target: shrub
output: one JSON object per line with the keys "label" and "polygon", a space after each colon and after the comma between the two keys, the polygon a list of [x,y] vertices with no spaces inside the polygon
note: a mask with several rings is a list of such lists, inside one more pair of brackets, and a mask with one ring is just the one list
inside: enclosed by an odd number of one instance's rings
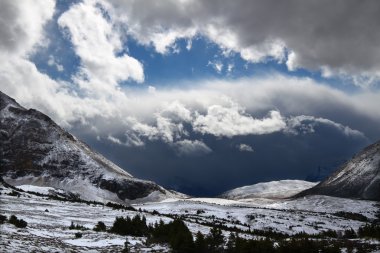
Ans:
{"label": "shrub", "polygon": [[87,230],[89,229],[81,225],[77,224],[76,224],[73,222],[71,222],[71,225],[69,227],[70,230]]}
{"label": "shrub", "polygon": [[0,213],[0,224],[6,223],[4,222],[8,219],[7,218],[5,215],[1,215]]}
{"label": "shrub", "polygon": [[93,230],[98,232],[102,231],[106,231],[106,225],[101,221],[99,221],[95,226]]}
{"label": "shrub", "polygon": [[368,221],[368,218],[362,214],[349,212],[340,211],[335,213],[334,214],[334,215],[340,217],[348,219],[362,221],[364,222]]}
{"label": "shrub", "polygon": [[25,228],[27,226],[27,222],[22,219],[18,219],[15,215],[12,215],[9,219],[9,223],[13,224],[14,225],[19,228]]}
{"label": "shrub", "polygon": [[359,228],[358,233],[360,237],[367,237],[380,239],[380,225],[372,224],[366,224],[366,225]]}
{"label": "shrub", "polygon": [[78,232],[75,233],[75,238],[82,238],[82,233]]}

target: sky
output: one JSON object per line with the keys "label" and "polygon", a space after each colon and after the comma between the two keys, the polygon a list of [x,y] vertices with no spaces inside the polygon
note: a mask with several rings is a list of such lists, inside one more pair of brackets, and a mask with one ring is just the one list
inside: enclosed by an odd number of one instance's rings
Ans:
{"label": "sky", "polygon": [[259,182],[286,179],[300,179],[319,180],[337,168],[364,147],[380,139],[380,28],[380,2],[376,0],[358,1],[354,0],[320,1],[226,0],[85,0],[81,1],[45,0],[24,1],[0,0],[0,90],[14,98],[24,107],[37,109],[48,115],[63,127],[136,177],[155,181],[165,187],[196,196],[214,196],[232,188]]}

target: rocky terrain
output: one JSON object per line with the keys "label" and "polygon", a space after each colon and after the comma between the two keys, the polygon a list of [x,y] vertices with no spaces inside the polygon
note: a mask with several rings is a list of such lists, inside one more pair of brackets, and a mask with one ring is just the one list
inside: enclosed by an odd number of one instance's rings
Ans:
{"label": "rocky terrain", "polygon": [[84,199],[101,201],[128,202],[143,200],[158,200],[177,195],[152,182],[135,178],[124,170],[111,162],[53,122],[49,117],[34,109],[25,109],[14,100],[0,91],[0,168],[0,175],[9,183],[16,185],[26,184],[40,186],[47,186],[64,190]]}
{"label": "rocky terrain", "polygon": [[316,194],[350,198],[374,200],[380,201],[380,141],[379,141],[367,147],[356,155],[325,180],[314,187],[306,190],[298,194],[299,197]]}

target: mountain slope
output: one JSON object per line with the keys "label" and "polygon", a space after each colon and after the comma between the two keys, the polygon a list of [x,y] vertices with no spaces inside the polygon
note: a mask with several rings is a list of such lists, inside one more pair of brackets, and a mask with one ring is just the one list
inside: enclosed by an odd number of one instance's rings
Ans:
{"label": "mountain slope", "polygon": [[0,91],[0,155],[0,175],[9,183],[16,185],[27,184],[41,186],[48,186],[61,189],[78,194],[81,198],[102,201],[109,201],[126,202],[143,199],[156,200],[172,196],[172,193],[152,182],[137,179],[93,150],[57,125],[49,117],[34,109],[26,110],[15,101]]}
{"label": "mountain slope", "polygon": [[356,198],[380,201],[380,141],[379,141],[369,146],[356,155],[328,178],[312,188],[304,191],[295,196],[303,196],[316,194],[350,198]]}
{"label": "mountain slope", "polygon": [[228,199],[232,199],[236,200],[239,199],[262,198],[272,198],[276,199],[281,198],[287,198],[292,196],[304,190],[312,187],[316,185],[316,183],[299,180],[281,180],[279,181],[275,181],[260,183],[255,184],[241,187],[230,190],[220,195],[220,197]]}

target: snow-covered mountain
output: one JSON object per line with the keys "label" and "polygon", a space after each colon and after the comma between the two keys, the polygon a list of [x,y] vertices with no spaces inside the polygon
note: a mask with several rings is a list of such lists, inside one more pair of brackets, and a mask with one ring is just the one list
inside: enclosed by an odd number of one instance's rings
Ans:
{"label": "snow-covered mountain", "polygon": [[221,194],[222,198],[238,200],[239,199],[262,198],[278,199],[281,198],[288,198],[300,192],[310,188],[316,185],[317,183],[299,180],[281,180],[279,181],[274,181],[254,184],[233,189]]}
{"label": "snow-covered mountain", "polygon": [[171,192],[153,182],[137,179],[101,155],[60,127],[47,116],[36,110],[22,108],[17,102],[0,91],[0,168],[0,174],[6,182],[15,185],[24,185],[47,186],[77,194],[84,199],[101,201],[132,202],[163,199],[179,195],[175,192]]}
{"label": "snow-covered mountain", "polygon": [[367,147],[355,156],[324,181],[312,188],[304,191],[297,195],[298,196],[312,195],[316,194],[350,198],[356,198],[380,201],[380,141],[379,141]]}

